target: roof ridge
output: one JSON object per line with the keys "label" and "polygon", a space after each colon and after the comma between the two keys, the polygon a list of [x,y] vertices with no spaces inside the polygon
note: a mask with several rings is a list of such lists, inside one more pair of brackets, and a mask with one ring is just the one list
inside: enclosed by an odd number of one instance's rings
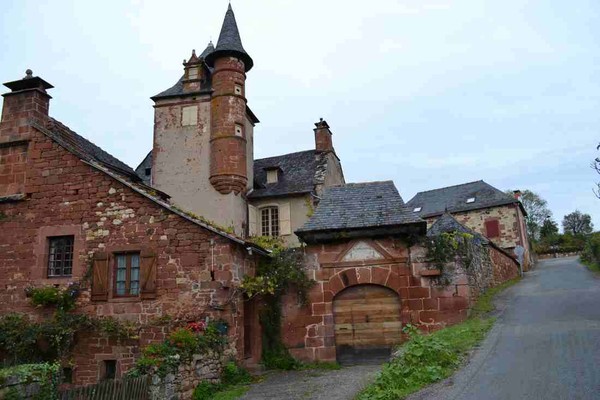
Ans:
{"label": "roof ridge", "polygon": [[476,183],[482,182],[487,184],[490,185],[482,179],[480,179],[480,180],[468,182],[460,184],[452,185],[434,189],[426,190],[418,192],[417,193],[417,194],[422,193],[432,192],[435,191],[447,189],[456,187],[470,185]]}
{"label": "roof ridge", "polygon": [[364,185],[380,183],[392,183],[395,187],[394,181],[390,179],[390,180],[367,181],[361,182],[353,182],[345,183],[341,185],[340,185],[336,187],[348,186],[352,185],[353,186]]}
{"label": "roof ridge", "polygon": [[254,162],[268,160],[270,159],[283,157],[295,154],[305,153],[312,152],[316,152],[316,150],[312,149],[307,149],[309,150],[305,150],[294,152],[288,153],[279,155],[266,157],[258,159],[255,159]]}

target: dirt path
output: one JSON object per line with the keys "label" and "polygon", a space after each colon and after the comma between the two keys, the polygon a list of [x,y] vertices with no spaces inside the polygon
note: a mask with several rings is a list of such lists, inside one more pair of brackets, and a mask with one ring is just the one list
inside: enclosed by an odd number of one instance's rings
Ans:
{"label": "dirt path", "polygon": [[378,364],[346,367],[339,370],[313,370],[270,373],[263,382],[253,385],[249,391],[240,399],[245,400],[350,400],[368,383],[372,380],[380,368]]}

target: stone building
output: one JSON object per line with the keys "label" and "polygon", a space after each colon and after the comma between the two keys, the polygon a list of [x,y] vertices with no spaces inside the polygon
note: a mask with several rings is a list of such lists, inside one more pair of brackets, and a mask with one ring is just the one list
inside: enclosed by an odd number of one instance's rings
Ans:
{"label": "stone building", "polygon": [[[169,195],[158,188],[168,188],[161,173],[162,153],[157,151],[157,188],[145,184],[131,168],[48,115],[51,84],[28,70],[25,78],[6,83],[0,128],[0,291],[0,314],[23,312],[36,319],[48,314],[46,310],[33,307],[27,297],[27,288],[51,285],[61,288],[76,282],[81,288],[76,310],[95,317],[111,316],[140,325],[139,340],[113,341],[91,334],[79,337],[72,355],[74,384],[93,383],[110,373],[118,377],[133,365],[142,345],[164,339],[166,330],[154,322],[165,316],[182,321],[221,319],[227,324],[232,354],[239,360],[259,361],[260,355],[260,333],[255,309],[236,288],[243,275],[252,275],[258,259],[268,253],[241,237],[171,203]],[[212,69],[213,92],[210,100],[216,109],[210,141],[213,163],[206,177],[214,189],[209,196],[217,201],[232,215],[240,214],[238,226],[246,222],[243,194],[247,188],[246,145],[251,135],[252,116],[246,109],[243,94],[236,94],[237,85],[243,85],[243,75],[252,65],[251,59],[230,42],[229,30],[235,21],[230,7],[217,48],[203,65],[194,56],[186,64],[186,79],[182,83],[184,87],[204,84],[204,72]],[[164,97],[157,98],[157,143],[166,149],[171,124],[195,120],[186,107],[202,108],[206,95],[198,92],[196,98],[189,94],[188,107]],[[223,147],[235,150],[237,160],[223,156]],[[237,125],[228,123],[237,119],[243,124],[242,137],[236,134]],[[160,121],[165,110],[175,119]]]}
{"label": "stone building", "polygon": [[[517,201],[501,197],[483,182],[465,199],[462,193],[441,196],[457,202],[427,200],[416,206],[419,195],[406,205],[392,181],[346,184],[328,123],[322,119],[314,125],[315,149],[254,160],[254,127],[259,121],[248,106],[245,82],[254,62],[243,46],[230,4],[216,46],[211,45],[183,62],[183,76],[170,88],[152,97],[154,108],[153,148],[136,171],[48,115],[51,84],[28,72],[26,78],[6,83],[0,133],[0,315],[16,310],[41,319],[45,311],[31,306],[26,289],[32,286],[81,284],[82,292],[77,304],[78,310],[93,316],[111,316],[140,325],[139,340],[113,341],[92,334],[80,337],[72,355],[74,383],[87,384],[103,378],[110,369],[118,376],[133,365],[142,345],[162,340],[168,331],[153,322],[167,315],[181,321],[221,319],[229,326],[230,350],[239,362],[257,363],[261,355],[261,329],[258,321],[259,301],[245,301],[238,287],[243,276],[254,274],[256,264],[269,253],[250,241],[249,236],[280,236],[290,246],[303,246],[308,276],[317,282],[310,292],[308,306],[299,306],[292,292],[284,298],[283,339],[293,355],[304,360],[344,360],[385,354],[402,339],[401,326],[411,322],[427,332],[464,319],[473,300],[482,289],[515,275],[516,263],[503,249],[526,244],[520,224],[524,212]],[[489,262],[479,268],[479,278],[455,265],[446,283],[440,283],[439,272],[430,266],[421,241],[426,240],[427,226],[459,229],[460,223],[477,232],[497,225],[499,242],[489,242]],[[448,209],[454,216],[438,218]]]}
{"label": "stone building", "polygon": [[473,182],[421,192],[417,193],[407,204],[415,215],[427,220],[428,226],[432,225],[436,220],[446,212],[451,213],[460,223],[492,240],[497,245],[519,258],[524,270],[528,270],[532,264],[530,246],[527,233],[525,218],[527,214],[519,198],[520,192],[516,191],[515,196],[511,196],[490,185],[482,180]]}

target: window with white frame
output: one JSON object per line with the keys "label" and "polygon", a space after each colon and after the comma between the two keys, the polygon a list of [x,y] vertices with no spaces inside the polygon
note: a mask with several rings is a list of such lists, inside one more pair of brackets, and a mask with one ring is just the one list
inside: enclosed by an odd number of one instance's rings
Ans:
{"label": "window with white frame", "polygon": [[261,236],[279,236],[279,211],[278,207],[266,207],[261,209]]}
{"label": "window with white frame", "polygon": [[278,170],[276,169],[270,169],[268,170],[267,171],[267,182],[268,184],[273,183],[277,183],[278,181]]}

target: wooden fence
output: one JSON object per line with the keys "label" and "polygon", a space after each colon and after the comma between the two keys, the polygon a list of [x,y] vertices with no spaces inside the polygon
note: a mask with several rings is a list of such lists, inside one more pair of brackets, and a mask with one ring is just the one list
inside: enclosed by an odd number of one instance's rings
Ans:
{"label": "wooden fence", "polygon": [[141,376],[141,377],[110,380],[104,381],[97,384],[88,386],[64,390],[60,392],[59,399],[64,400],[149,400],[149,376]]}

